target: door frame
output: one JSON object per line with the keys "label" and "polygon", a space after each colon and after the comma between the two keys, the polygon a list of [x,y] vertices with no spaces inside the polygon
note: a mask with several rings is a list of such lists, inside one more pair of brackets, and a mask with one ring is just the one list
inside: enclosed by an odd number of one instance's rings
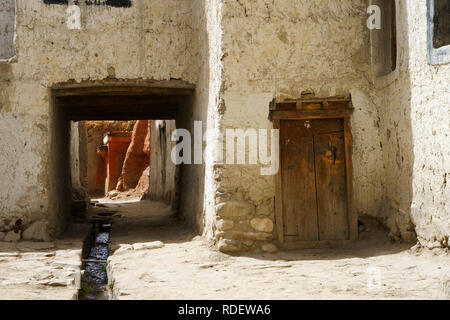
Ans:
{"label": "door frame", "polygon": [[[275,231],[277,235],[278,244],[282,247],[289,248],[302,248],[317,247],[340,244],[358,239],[358,217],[353,205],[353,192],[352,177],[353,173],[352,160],[352,148],[353,140],[351,130],[350,119],[353,109],[351,102],[351,98],[314,98],[290,100],[280,102],[272,101],[270,108],[270,113],[269,117],[273,122],[274,129],[280,129],[280,121],[286,120],[344,119],[345,164],[346,184],[347,210],[348,220],[349,240],[330,240],[284,242],[283,213],[283,205],[282,174],[280,169],[276,176],[275,203],[275,222],[276,226]],[[281,148],[279,154],[279,166],[281,169]]]}

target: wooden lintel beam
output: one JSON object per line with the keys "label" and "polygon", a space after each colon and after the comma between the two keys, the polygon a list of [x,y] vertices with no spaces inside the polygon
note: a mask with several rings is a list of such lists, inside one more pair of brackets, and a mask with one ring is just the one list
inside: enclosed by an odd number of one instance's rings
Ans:
{"label": "wooden lintel beam", "polygon": [[55,97],[77,96],[84,95],[112,95],[110,94],[119,95],[149,95],[172,96],[191,96],[195,92],[195,88],[180,88],[158,87],[134,86],[92,86],[94,87],[73,88],[69,88],[53,89],[52,92]]}
{"label": "wooden lintel beam", "polygon": [[102,114],[78,115],[68,114],[67,117],[70,120],[76,121],[89,120],[95,120],[99,121],[106,120],[169,120],[176,119],[176,115],[172,114],[138,114],[130,113],[125,115],[123,114]]}
{"label": "wooden lintel beam", "polygon": [[132,99],[128,97],[127,98],[114,96],[114,97],[103,98],[96,96],[98,97],[89,98],[91,97],[64,99],[58,100],[59,105],[64,108],[89,108],[102,107],[106,105],[114,107],[118,107],[126,109],[130,107],[137,106],[144,106],[149,108],[153,107],[178,106],[183,104],[185,100],[179,99],[172,99],[164,98],[160,99],[148,98],[138,98]]}
{"label": "wooden lintel beam", "polygon": [[284,120],[307,119],[311,119],[332,118],[341,118],[346,117],[351,115],[354,109],[328,109],[326,110],[322,109],[319,110],[297,110],[271,111],[271,119],[276,120]]}
{"label": "wooden lintel beam", "polygon": [[100,107],[95,105],[91,106],[87,106],[81,107],[71,106],[63,109],[66,113],[78,113],[85,114],[99,112],[111,112],[118,113],[139,112],[141,113],[176,112],[180,109],[178,105],[160,105],[156,106],[152,105],[131,105],[127,107],[121,107],[110,105],[105,105]]}
{"label": "wooden lintel beam", "polygon": [[275,104],[282,103],[288,103],[307,102],[312,102],[310,103],[319,102],[323,102],[327,101],[334,102],[349,102],[352,100],[349,98],[343,97],[339,97],[317,98],[313,97],[315,98],[307,98],[291,99],[287,99],[283,101],[276,102]]}

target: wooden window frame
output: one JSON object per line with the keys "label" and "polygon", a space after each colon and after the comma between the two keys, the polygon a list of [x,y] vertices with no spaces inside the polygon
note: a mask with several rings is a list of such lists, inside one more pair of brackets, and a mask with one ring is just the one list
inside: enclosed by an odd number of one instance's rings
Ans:
{"label": "wooden window frame", "polygon": [[446,64],[450,63],[450,44],[439,48],[434,48],[434,19],[436,7],[435,6],[435,0],[427,0],[427,42],[428,60],[428,64],[433,65],[439,65]]}
{"label": "wooden window frame", "polygon": [[0,57],[0,63],[8,63],[6,64],[12,63],[16,63],[17,61],[17,33],[17,9],[18,3],[17,5],[17,0],[14,0],[14,14],[13,31],[12,38],[13,36],[12,43],[12,55],[3,57]]}
{"label": "wooden window frame", "polygon": [[[350,98],[315,98],[311,99],[305,99],[289,100],[281,102],[272,101],[269,118],[273,121],[273,128],[280,130],[280,120],[303,120],[326,119],[344,119],[344,133],[345,153],[346,171],[347,209],[349,233],[349,240],[331,240],[284,242],[283,215],[282,173],[280,168],[276,176],[275,207],[275,217],[277,240],[279,245],[284,248],[305,248],[326,246],[332,244],[344,243],[358,239],[358,217],[353,205],[353,188],[352,183],[353,179],[352,154],[352,148],[353,140],[351,132],[350,117],[353,111]],[[279,162],[281,168],[281,152],[279,152]]]}

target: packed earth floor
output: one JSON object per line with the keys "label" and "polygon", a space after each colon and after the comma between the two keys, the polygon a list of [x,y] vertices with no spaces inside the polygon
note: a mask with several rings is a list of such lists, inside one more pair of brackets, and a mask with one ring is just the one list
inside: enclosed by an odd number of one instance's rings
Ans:
{"label": "packed earth floor", "polygon": [[[99,199],[92,217],[109,216],[112,221],[110,251],[106,269],[108,277],[107,294],[109,299],[344,299],[450,299],[450,258],[446,249],[429,250],[414,246],[391,242],[384,232],[373,227],[364,232],[361,240],[349,246],[288,251],[279,251],[275,253],[258,253],[233,256],[221,253],[203,238],[195,234],[162,203],[147,201],[118,201]],[[74,224],[62,239],[51,243],[0,243],[0,299],[78,299],[79,288],[77,276],[81,268],[82,233],[89,231],[89,226]]]}

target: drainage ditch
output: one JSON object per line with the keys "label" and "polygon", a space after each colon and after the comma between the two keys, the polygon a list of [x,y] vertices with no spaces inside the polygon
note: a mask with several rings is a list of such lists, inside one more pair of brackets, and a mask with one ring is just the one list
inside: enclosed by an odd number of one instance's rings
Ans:
{"label": "drainage ditch", "polygon": [[92,223],[93,227],[84,244],[83,251],[81,286],[79,294],[79,300],[108,300],[108,286],[107,269],[107,261],[109,254],[111,223]]}

